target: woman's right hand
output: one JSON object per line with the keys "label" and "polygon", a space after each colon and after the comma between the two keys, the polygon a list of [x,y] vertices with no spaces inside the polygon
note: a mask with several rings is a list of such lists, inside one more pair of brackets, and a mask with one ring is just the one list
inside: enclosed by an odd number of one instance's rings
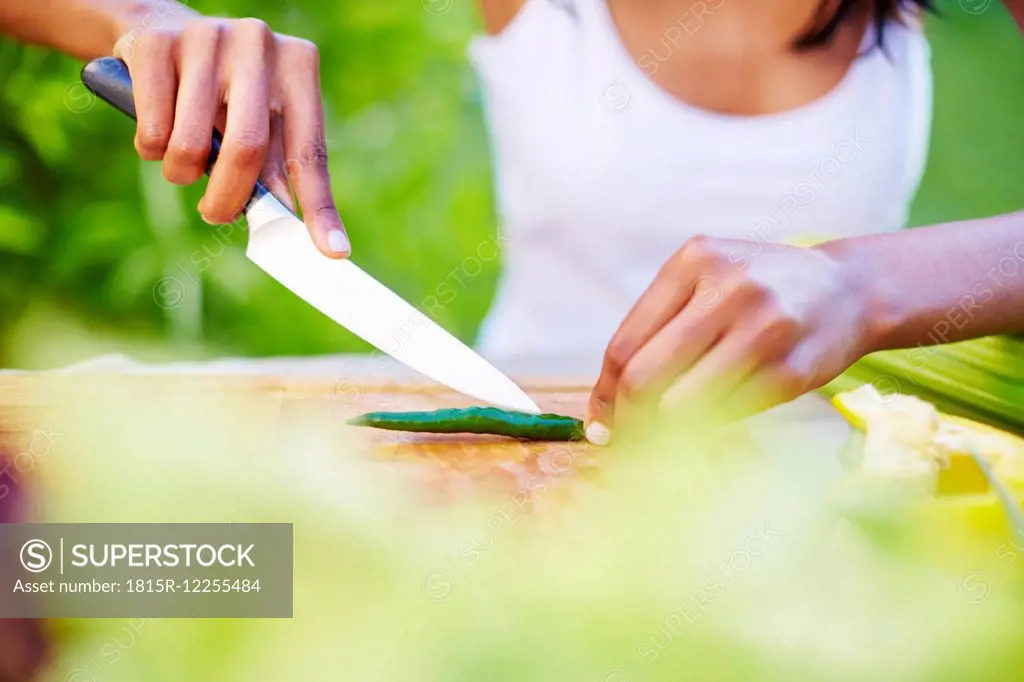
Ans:
{"label": "woman's right hand", "polygon": [[207,18],[179,4],[165,10],[149,22],[121,25],[114,53],[127,63],[133,82],[137,119],[136,148],[143,159],[163,162],[163,175],[180,186],[196,182],[206,170],[214,126],[223,132],[223,145],[198,210],[207,223],[223,225],[239,217],[258,179],[294,212],[293,192],[314,243],[329,258],[346,258],[350,252],[350,243],[334,202],[329,178],[317,47],[308,41],[275,33],[262,20]]}

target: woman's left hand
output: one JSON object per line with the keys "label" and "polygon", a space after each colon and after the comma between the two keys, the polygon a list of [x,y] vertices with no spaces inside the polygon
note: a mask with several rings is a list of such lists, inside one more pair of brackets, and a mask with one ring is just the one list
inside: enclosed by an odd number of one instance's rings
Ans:
{"label": "woman's left hand", "polygon": [[588,438],[599,445],[609,441],[616,407],[657,398],[662,408],[685,410],[684,414],[734,418],[745,416],[792,399],[833,379],[872,347],[872,303],[865,285],[853,266],[829,254],[828,246],[805,248],[759,242],[698,237],[690,240],[668,261],[625,319],[609,344],[600,377],[592,393],[588,413]]}

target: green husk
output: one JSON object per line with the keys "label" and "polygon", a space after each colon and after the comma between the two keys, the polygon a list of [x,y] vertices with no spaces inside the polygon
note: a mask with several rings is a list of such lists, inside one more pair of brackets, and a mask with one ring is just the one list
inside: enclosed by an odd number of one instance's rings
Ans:
{"label": "green husk", "polygon": [[1017,337],[990,337],[938,346],[880,352],[865,357],[820,390],[829,396],[869,383],[883,394],[896,392],[915,395],[932,403],[942,412],[964,417],[1016,433],[1024,433],[1024,339]]}
{"label": "green husk", "polygon": [[452,408],[433,411],[405,412],[377,412],[364,414],[347,422],[352,425],[411,432],[446,433],[464,433],[506,436],[523,440],[544,441],[576,441],[584,439],[583,422],[575,418],[554,414],[544,414],[536,415],[490,407],[472,407],[468,408]]}

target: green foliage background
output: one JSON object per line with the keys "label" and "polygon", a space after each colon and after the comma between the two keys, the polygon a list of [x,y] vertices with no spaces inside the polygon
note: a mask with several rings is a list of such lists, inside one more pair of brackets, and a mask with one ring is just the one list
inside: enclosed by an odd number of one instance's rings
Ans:
{"label": "green foliage background", "polygon": [[[131,122],[86,96],[78,82],[78,62],[6,40],[0,42],[0,358],[4,367],[74,362],[89,353],[123,351],[142,357],[332,353],[366,349],[363,344],[296,299],[244,259],[244,229],[234,229],[221,239],[194,212],[202,187],[179,189],[164,182],[157,164],[142,164],[133,153]],[[465,43],[478,27],[473,2],[455,0],[450,11],[436,16],[417,0],[315,0],[296,4],[251,0],[197,0],[191,4],[204,13],[264,17],[276,30],[309,38],[321,47],[332,173],[337,200],[353,240],[357,262],[412,301],[421,302],[496,230],[487,147],[475,79],[465,60]],[[1024,47],[1015,26],[998,2],[973,15],[954,2],[944,2],[942,17],[929,20],[936,77],[936,109],[929,167],[914,210],[914,225],[985,215],[1024,208]],[[493,294],[499,264],[491,261],[479,275],[461,279],[457,298],[442,310],[439,321],[464,339],[471,340]],[[38,346],[69,334],[101,340],[40,355]],[[986,4],[975,1],[961,3],[974,10]]]}

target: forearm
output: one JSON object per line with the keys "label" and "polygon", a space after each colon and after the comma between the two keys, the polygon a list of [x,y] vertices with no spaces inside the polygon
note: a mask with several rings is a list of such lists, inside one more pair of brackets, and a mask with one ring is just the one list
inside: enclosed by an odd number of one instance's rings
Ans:
{"label": "forearm", "polygon": [[867,292],[873,310],[868,351],[938,344],[989,335],[1024,332],[1024,211],[996,217],[907,230],[897,233],[845,239],[823,244],[819,248],[849,265]]}
{"label": "forearm", "polygon": [[134,28],[157,31],[170,15],[194,12],[182,4],[168,0],[3,0],[0,4],[0,32],[22,41],[43,45],[85,60],[110,55],[116,40]]}

